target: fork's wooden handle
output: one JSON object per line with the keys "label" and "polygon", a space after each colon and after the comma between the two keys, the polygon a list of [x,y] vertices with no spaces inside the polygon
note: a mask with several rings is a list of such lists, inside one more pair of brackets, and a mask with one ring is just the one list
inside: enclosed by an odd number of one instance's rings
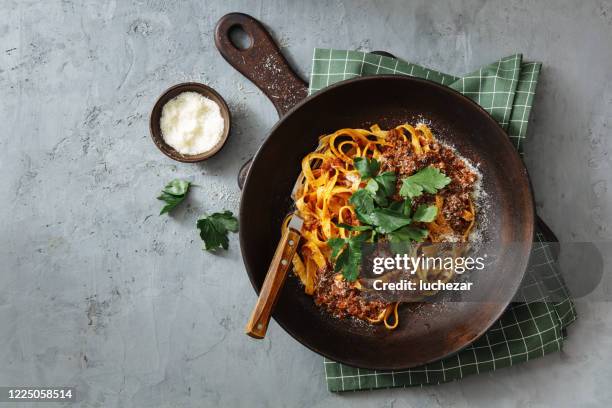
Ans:
{"label": "fork's wooden handle", "polygon": [[245,328],[245,333],[253,338],[260,339],[264,338],[267,330],[272,311],[284,282],[293,257],[296,251],[301,236],[299,232],[291,228],[287,228],[283,234],[277,248],[267,273],[256,304],[249,320]]}

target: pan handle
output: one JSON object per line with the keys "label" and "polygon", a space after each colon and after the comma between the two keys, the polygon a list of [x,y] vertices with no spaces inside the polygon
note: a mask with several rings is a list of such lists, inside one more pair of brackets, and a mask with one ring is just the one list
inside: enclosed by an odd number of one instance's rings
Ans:
{"label": "pan handle", "polygon": [[[251,158],[241,166],[238,174],[237,181],[239,188],[242,189],[244,185],[252,160]],[[373,51],[372,54],[376,54],[393,58],[397,58],[393,54],[383,51]],[[282,114],[279,110],[279,115],[282,116]]]}
{"label": "pan handle", "polygon": [[268,270],[255,307],[245,328],[245,333],[250,336],[257,339],[264,339],[271,315],[273,309],[285,280],[290,265],[299,243],[301,236],[299,232],[288,226],[283,233]]}
{"label": "pan handle", "polygon": [[[271,36],[264,26],[257,19],[242,13],[231,13],[224,16],[218,21],[215,31],[215,43],[218,49],[227,62],[257,86],[272,102],[281,117],[300,101],[307,96],[307,83],[300,78],[290,66]],[[229,36],[232,29],[243,29],[249,38],[250,44],[247,48],[241,49],[234,44]]]}

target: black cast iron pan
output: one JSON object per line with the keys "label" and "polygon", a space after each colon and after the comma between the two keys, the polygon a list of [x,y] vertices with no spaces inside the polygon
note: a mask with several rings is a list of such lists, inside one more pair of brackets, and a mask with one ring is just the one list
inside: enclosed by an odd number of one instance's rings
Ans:
{"label": "black cast iron pan", "polygon": [[[464,96],[446,87],[427,81],[404,76],[379,75],[348,80],[331,86],[307,98],[306,84],[294,73],[261,23],[246,14],[233,13],[223,17],[217,24],[215,38],[217,47],[226,60],[260,88],[272,101],[281,117],[253,159],[243,189],[240,211],[240,244],[247,272],[255,290],[259,291],[280,236],[281,220],[291,209],[291,190],[300,171],[300,160],[316,147],[319,136],[346,127],[358,128],[377,123],[383,128],[424,119],[465,157],[480,167],[483,175],[483,187],[488,196],[486,239],[500,247],[507,243],[514,243],[513,256],[501,254],[494,272],[479,275],[479,289],[489,294],[490,302],[475,302],[467,293],[459,302],[411,304],[400,308],[400,328],[390,332],[383,327],[358,325],[350,321],[331,318],[314,305],[312,298],[306,295],[295,277],[288,278],[278,300],[273,316],[279,325],[305,346],[331,359],[357,367],[377,369],[403,369],[436,360],[462,349],[480,336],[501,314],[514,296],[524,274],[532,244],[534,225],[534,206],[526,169],[505,133],[486,111]],[[227,33],[238,25],[251,37],[251,47],[241,50],[233,45]]]}

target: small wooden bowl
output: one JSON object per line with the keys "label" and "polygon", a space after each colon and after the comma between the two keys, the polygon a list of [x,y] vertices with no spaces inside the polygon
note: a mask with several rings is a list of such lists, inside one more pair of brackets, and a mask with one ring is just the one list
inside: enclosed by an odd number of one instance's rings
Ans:
{"label": "small wooden bowl", "polygon": [[[230,111],[226,102],[215,90],[201,83],[189,82],[175,85],[166,90],[157,100],[150,114],[150,131],[153,141],[162,153],[175,160],[182,162],[190,163],[203,161],[209,158],[221,150],[227,139],[230,131],[231,119]],[[224,128],[222,136],[219,142],[210,150],[201,154],[193,155],[185,155],[178,152],[164,141],[160,125],[161,114],[164,105],[169,101],[183,92],[196,92],[210,99],[218,104],[224,121]]]}

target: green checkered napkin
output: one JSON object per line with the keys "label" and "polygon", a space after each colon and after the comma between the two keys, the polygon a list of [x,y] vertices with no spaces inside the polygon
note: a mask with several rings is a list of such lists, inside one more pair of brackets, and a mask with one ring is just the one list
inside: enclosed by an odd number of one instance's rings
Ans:
{"label": "green checkered napkin", "polygon": [[[518,301],[511,304],[498,321],[480,338],[468,347],[445,359],[410,369],[398,371],[379,371],[356,368],[325,359],[324,363],[328,389],[335,392],[435,384],[460,379],[467,375],[489,371],[527,361],[561,349],[566,333],[565,328],[577,318],[573,302],[557,267],[556,254],[550,243],[557,240],[545,226],[536,225],[535,241],[526,276],[516,297]],[[463,77],[448,75],[397,59],[362,52],[324,49],[315,49],[311,75],[310,94],[339,81],[364,75],[387,74],[401,74],[423,78],[446,85],[464,94],[479,104],[495,118],[508,134],[512,142],[521,153],[541,64],[533,62],[524,62],[520,54],[508,56]]]}

